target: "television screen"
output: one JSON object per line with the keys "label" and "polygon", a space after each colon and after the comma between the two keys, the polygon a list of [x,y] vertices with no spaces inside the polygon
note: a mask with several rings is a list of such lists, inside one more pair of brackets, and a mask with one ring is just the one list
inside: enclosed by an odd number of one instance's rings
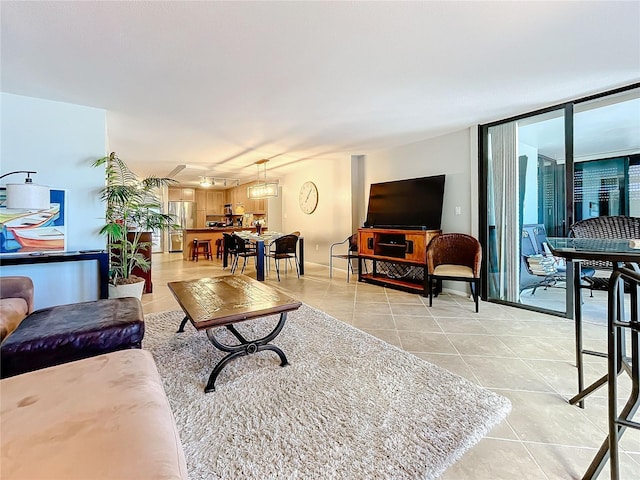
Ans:
{"label": "television screen", "polygon": [[440,229],[443,203],[445,175],[434,176],[371,184],[366,222],[364,227],[391,228],[401,228],[435,230]]}

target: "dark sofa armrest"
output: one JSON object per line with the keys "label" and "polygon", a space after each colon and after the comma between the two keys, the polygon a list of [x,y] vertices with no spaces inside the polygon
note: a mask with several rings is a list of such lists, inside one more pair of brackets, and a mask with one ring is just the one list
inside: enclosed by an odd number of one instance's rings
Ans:
{"label": "dark sofa armrest", "polygon": [[34,286],[32,281],[29,277],[17,276],[9,276],[7,277],[0,277],[0,298],[23,298],[27,303],[29,315],[33,310],[34,306]]}

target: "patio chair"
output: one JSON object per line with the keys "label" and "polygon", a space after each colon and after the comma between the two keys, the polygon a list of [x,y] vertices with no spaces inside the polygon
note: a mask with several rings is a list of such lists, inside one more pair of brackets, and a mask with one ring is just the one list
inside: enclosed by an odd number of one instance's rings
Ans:
{"label": "patio chair", "polygon": [[[330,278],[332,278],[333,259],[336,258],[347,259],[347,282],[349,282],[349,273],[354,274],[352,259],[359,259],[358,250],[358,234],[356,233],[348,237],[344,241],[333,243],[330,247]],[[334,248],[336,248],[348,244],[347,253],[334,253]]]}
{"label": "patio chair", "polygon": [[[570,228],[569,237],[578,238],[609,239],[640,239],[640,218],[627,216],[602,216],[581,220],[574,223]],[[580,263],[583,269],[592,267],[597,273],[588,279],[584,278],[593,297],[593,290],[608,290],[609,284],[609,277],[613,268],[612,262],[586,260]]]}

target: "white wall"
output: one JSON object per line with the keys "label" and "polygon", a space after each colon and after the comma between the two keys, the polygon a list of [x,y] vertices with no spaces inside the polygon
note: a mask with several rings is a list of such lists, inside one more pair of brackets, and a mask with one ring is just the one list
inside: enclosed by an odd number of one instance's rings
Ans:
{"label": "white wall", "polygon": [[[478,236],[478,218],[479,212],[477,180],[478,176],[477,159],[477,127],[474,127],[388,150],[367,155],[365,166],[365,206],[368,201],[369,185],[374,183],[442,174],[446,174],[441,228],[444,233],[465,233]],[[444,289],[464,293],[468,291],[467,284],[462,282],[444,282]],[[455,214],[456,207],[460,207],[460,215]]]}
{"label": "white wall", "polygon": [[[282,220],[283,232],[300,231],[305,243],[305,262],[310,262],[328,265],[330,244],[343,240],[353,233],[351,225],[351,159],[349,155],[342,159],[322,159],[302,163],[298,170],[279,179],[282,186]],[[301,186],[306,181],[313,181],[318,188],[319,196],[318,205],[315,211],[309,215],[302,212],[299,206],[298,197]]]}
{"label": "white wall", "polygon": [[[446,174],[442,224],[443,231],[477,234],[478,222],[477,149],[477,126],[456,132],[384,151],[366,154],[364,164],[365,198],[353,200],[362,202],[366,211],[370,183],[442,174]],[[345,158],[340,160],[318,160],[301,164],[296,172],[280,178],[280,182],[283,187],[283,232],[300,230],[305,239],[305,261],[328,265],[329,244],[346,239],[351,233],[351,158]],[[314,181],[318,187],[320,200],[316,212],[310,215],[303,214],[298,207],[298,194],[300,186],[307,180]],[[451,283],[452,288],[464,291],[464,284]],[[454,206],[461,206],[461,215],[455,215]],[[338,267],[345,268],[347,263],[336,262]]]}
{"label": "white wall", "polygon": [[[33,170],[39,172],[33,176],[35,183],[48,185],[53,188],[66,190],[67,209],[66,218],[68,241],[67,250],[104,249],[107,241],[97,233],[103,221],[104,207],[96,194],[104,184],[104,168],[91,168],[92,161],[106,154],[106,112],[100,109],[1,93],[0,98],[0,165],[2,174],[15,170]],[[96,278],[97,272],[95,265],[87,266],[82,261],[55,265],[1,266],[0,275],[27,275],[34,280],[36,308],[97,298]],[[23,181],[18,175],[2,179],[9,182]]]}
{"label": "white wall", "polygon": [[[104,184],[104,168],[90,168],[93,161],[105,155],[106,147],[106,115],[105,110],[2,93],[0,97],[1,142],[0,153],[2,173],[25,169],[38,171],[33,177],[35,183],[48,185],[53,188],[66,190],[68,251],[105,248],[105,239],[97,234],[104,217],[104,206],[97,196],[97,192]],[[23,181],[18,175],[2,179],[10,182]]]}
{"label": "white wall", "polygon": [[[472,175],[471,164],[477,169],[477,158],[470,158],[474,149],[471,144],[472,128],[457,132],[367,155],[365,163],[365,206],[368,201],[369,186],[373,183],[445,174],[445,190],[441,228],[443,232],[472,233],[472,218],[478,215],[478,203],[477,194],[472,199],[472,191],[477,192],[477,188],[471,187],[472,177],[477,179],[477,175]],[[458,205],[461,210],[460,216],[455,214],[455,209]]]}

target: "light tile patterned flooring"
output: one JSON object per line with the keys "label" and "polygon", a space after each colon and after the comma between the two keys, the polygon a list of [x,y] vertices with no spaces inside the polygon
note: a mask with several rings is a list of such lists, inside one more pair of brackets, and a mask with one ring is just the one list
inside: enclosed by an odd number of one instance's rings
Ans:
{"label": "light tile patterned flooring", "polygon": [[[330,279],[327,267],[306,263],[306,275],[298,280],[291,270],[278,283],[273,270],[267,279],[267,283],[341,320],[509,398],[514,406],[506,421],[494,428],[485,439],[467,453],[440,478],[448,480],[542,479],[581,479],[607,432],[607,414],[606,387],[587,397],[585,410],[568,404],[567,400],[575,394],[577,383],[575,363],[573,321],[494,304],[481,302],[478,315],[471,300],[460,295],[444,294],[434,299],[434,307],[428,308],[428,299],[418,295],[353,281],[347,284],[345,271],[334,270],[334,278]],[[180,309],[166,285],[170,281],[194,279],[225,274],[219,260],[182,261],[181,253],[153,255],[154,293],[143,296],[144,313]],[[621,479],[634,480],[640,479],[640,432],[627,428],[621,443]],[[584,324],[585,347],[606,352],[605,326],[595,317],[594,322]],[[586,356],[586,379],[588,384],[606,372],[606,362],[601,358]],[[602,308],[602,299],[585,299],[584,309],[587,315]],[[631,381],[623,374],[620,378],[621,394],[628,395]],[[255,269],[249,264],[245,273],[255,278]],[[598,479],[609,479],[608,465]],[[544,291],[536,294],[544,298]],[[625,395],[619,403],[624,405]]]}

